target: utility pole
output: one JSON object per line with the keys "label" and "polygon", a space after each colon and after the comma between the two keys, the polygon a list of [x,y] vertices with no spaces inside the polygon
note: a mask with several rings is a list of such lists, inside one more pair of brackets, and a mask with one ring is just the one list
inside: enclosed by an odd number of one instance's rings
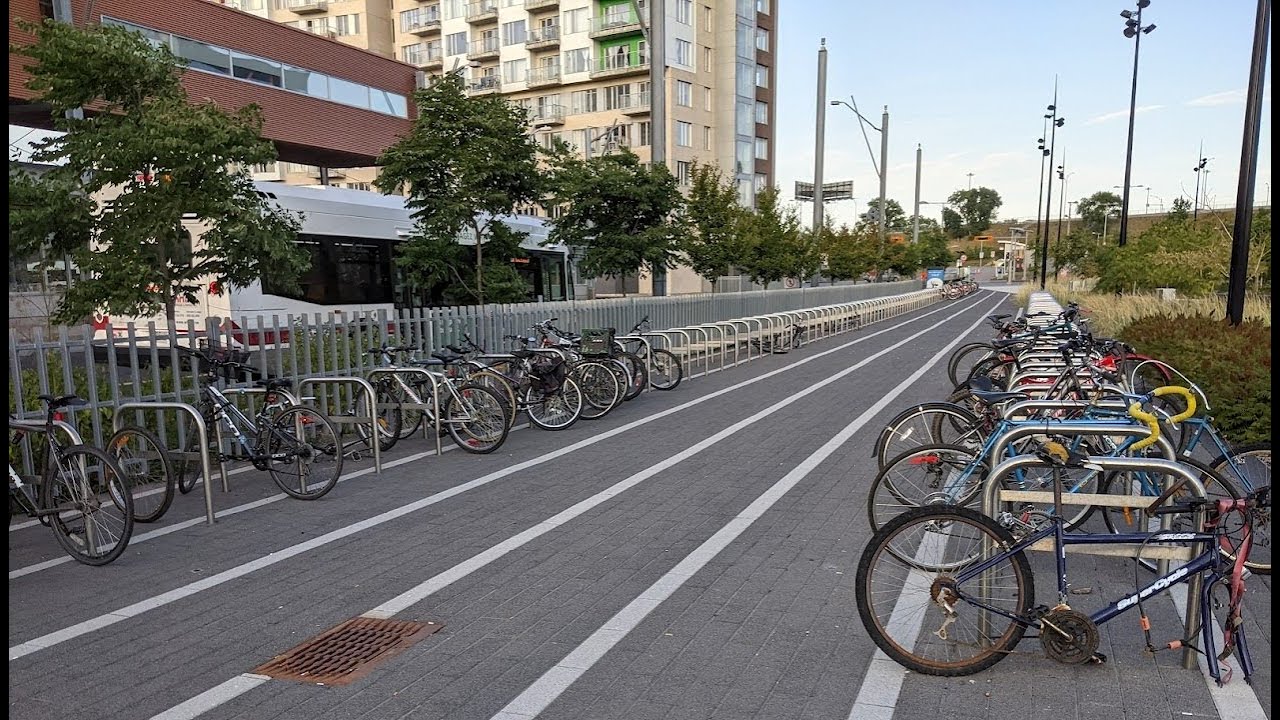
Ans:
{"label": "utility pole", "polygon": [[973,171],[968,173],[967,172],[968,182],[968,189],[971,190],[972,188],[972,179],[974,175]]}
{"label": "utility pole", "polygon": [[827,50],[825,46],[825,38],[822,37],[818,54],[816,123],[815,134],[815,149],[813,195],[814,208],[813,213],[813,233],[820,233],[824,221],[823,190],[824,151],[826,92]]}
{"label": "utility pole", "polygon": [[922,150],[918,142],[916,157],[915,192],[914,197],[913,231],[912,244],[918,243],[919,237],[920,190],[921,184]]}
{"label": "utility pole", "polygon": [[883,108],[881,131],[882,136],[880,160],[879,217],[879,232],[881,246],[887,241],[886,233],[887,211],[886,205],[887,185],[887,159],[889,116],[887,104]]}
{"label": "utility pole", "polygon": [[1256,173],[1259,145],[1263,87],[1265,75],[1271,0],[1258,0],[1247,97],[1233,228],[1232,254],[1230,260],[1226,315],[1230,323],[1238,326],[1243,320],[1253,202],[1256,185]]}

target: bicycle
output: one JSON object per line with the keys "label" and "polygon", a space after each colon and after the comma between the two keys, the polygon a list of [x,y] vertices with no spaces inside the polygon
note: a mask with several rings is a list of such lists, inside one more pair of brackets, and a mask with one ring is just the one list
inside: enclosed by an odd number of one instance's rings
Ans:
{"label": "bicycle", "polygon": [[[1254,672],[1240,615],[1245,563],[1251,548],[1255,510],[1269,507],[1269,487],[1243,499],[1206,500],[1201,497],[1167,506],[1163,504],[1186,484],[1193,472],[1169,461],[1141,460],[1153,471],[1180,475],[1180,479],[1145,508],[1147,515],[1194,514],[1207,508],[1210,513],[1195,532],[1160,531],[1115,535],[1065,532],[1061,509],[1063,494],[1060,472],[1063,468],[1096,466],[1099,460],[1075,454],[1053,441],[1042,445],[1031,460],[1052,469],[1054,513],[1038,525],[1028,525],[1007,512],[994,519],[971,509],[952,506],[917,507],[892,520],[876,533],[861,555],[856,578],[858,615],[877,646],[896,662],[918,673],[943,676],[970,675],[992,666],[1011,653],[1030,627],[1036,630],[1046,655],[1063,663],[1103,662],[1098,627],[1134,607],[1138,607],[1148,652],[1155,652],[1143,601],[1178,584],[1207,575],[1199,600],[1201,648],[1194,648],[1191,637],[1171,641],[1160,650],[1189,646],[1205,654],[1211,675],[1220,685],[1226,682],[1219,660],[1238,652],[1246,681]],[[1150,544],[1203,544],[1203,549],[1188,562],[1144,586],[1135,579],[1135,590],[1088,615],[1069,606],[1066,547],[1075,544],[1139,544],[1138,556]],[[1033,575],[1025,553],[1038,543],[1048,543],[1056,560],[1057,603],[1053,608],[1035,605]],[[1224,586],[1229,592],[1222,654],[1215,652],[1213,593]],[[1154,443],[1159,436],[1158,419],[1135,402],[1128,413],[1151,427],[1151,433],[1133,447]],[[1241,515],[1240,523],[1227,523],[1227,515]]]}
{"label": "bicycle", "polygon": [[[342,471],[344,451],[338,434],[329,420],[315,409],[301,405],[291,405],[280,391],[291,388],[290,380],[273,378],[257,381],[256,386],[266,389],[264,403],[252,420],[236,407],[216,385],[219,374],[254,370],[240,363],[209,352],[188,350],[192,360],[206,367],[198,373],[199,395],[197,406],[205,420],[210,450],[218,461],[247,460],[258,470],[267,472],[282,491],[294,498],[312,500],[325,496],[337,483]],[[199,447],[198,428],[193,425],[188,431],[177,471],[179,492],[188,493],[193,489],[200,474]],[[215,429],[220,426],[231,432],[234,451],[225,454],[217,443]]]}
{"label": "bicycle", "polygon": [[784,354],[803,345],[809,327],[798,324],[792,324],[784,331],[767,336],[750,340],[752,346],[761,353]]}
{"label": "bicycle", "polygon": [[[627,343],[636,343],[636,349],[631,351],[647,370],[650,387],[656,390],[672,390],[679,385],[683,377],[683,369],[679,358],[673,353],[665,349],[652,347],[647,343],[634,340],[614,340],[619,349],[625,351],[629,349]],[[649,317],[646,315],[630,329],[628,336],[636,336],[650,330]]]}
{"label": "bicycle", "polygon": [[9,464],[10,501],[26,514],[51,528],[58,543],[72,558],[86,565],[101,566],[116,560],[127,547],[134,525],[133,497],[126,476],[112,456],[103,450],[82,444],[68,445],[59,440],[55,431],[55,415],[63,408],[85,407],[87,402],[73,395],[60,396],[40,395],[39,399],[47,405],[45,421],[42,425],[23,423],[10,417],[11,442],[17,445],[27,433],[43,434],[44,466],[36,487],[29,483]]}

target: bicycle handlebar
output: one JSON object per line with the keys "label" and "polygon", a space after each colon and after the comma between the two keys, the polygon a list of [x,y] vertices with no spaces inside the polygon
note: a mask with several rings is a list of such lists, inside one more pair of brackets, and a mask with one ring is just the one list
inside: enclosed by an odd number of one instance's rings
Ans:
{"label": "bicycle handlebar", "polygon": [[[1141,450],[1157,442],[1160,433],[1158,416],[1143,410],[1141,401],[1134,401],[1129,408],[1129,415],[1147,425],[1150,430],[1150,434],[1132,445],[1129,450]],[[1156,397],[1173,394],[1183,395],[1187,402],[1187,410],[1168,419],[1170,423],[1177,423],[1194,415],[1196,408],[1195,395],[1185,388],[1178,386],[1161,386],[1152,391],[1151,397]]]}

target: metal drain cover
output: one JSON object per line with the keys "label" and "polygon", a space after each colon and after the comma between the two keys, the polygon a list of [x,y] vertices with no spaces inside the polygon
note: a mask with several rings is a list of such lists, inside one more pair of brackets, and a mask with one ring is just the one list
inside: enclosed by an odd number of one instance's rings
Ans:
{"label": "metal drain cover", "polygon": [[340,624],[308,640],[251,671],[271,678],[293,680],[326,685],[345,685],[365,676],[378,664],[398,654],[423,638],[438,631],[443,625],[430,622],[424,623],[362,617],[357,617]]}

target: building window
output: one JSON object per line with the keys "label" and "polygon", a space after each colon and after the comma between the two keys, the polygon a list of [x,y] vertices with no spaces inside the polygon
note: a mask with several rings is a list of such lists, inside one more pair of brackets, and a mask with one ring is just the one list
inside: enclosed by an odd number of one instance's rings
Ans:
{"label": "building window", "polygon": [[693,21],[693,5],[692,0],[676,0],[676,21],[688,25],[692,25]]}
{"label": "building window", "polygon": [[693,68],[693,49],[692,45],[688,40],[676,39],[675,44],[675,63],[684,67]]}
{"label": "building window", "polygon": [[758,13],[765,14],[770,14],[770,6],[771,0],[756,0],[756,9]]}
{"label": "building window", "polygon": [[585,32],[590,29],[590,24],[589,9],[585,8],[579,8],[581,9],[567,10],[562,13],[562,22],[563,32],[567,34],[572,33]]}
{"label": "building window", "polygon": [[522,19],[514,22],[504,23],[502,26],[502,44],[506,46],[518,44],[523,44],[527,38],[526,22]]}
{"label": "building window", "polygon": [[769,108],[768,103],[759,101],[757,101],[755,105],[755,122],[758,124],[768,124],[769,120]]}
{"label": "building window", "polygon": [[461,32],[450,34],[445,36],[445,49],[446,55],[461,55],[467,53],[467,37],[465,32]]}
{"label": "building window", "polygon": [[755,127],[753,109],[750,102],[739,98],[735,105],[735,130],[737,134],[743,136],[754,135],[755,131]]}
{"label": "building window", "polygon": [[712,128],[709,126],[704,126],[703,131],[703,150],[712,150]]}
{"label": "building window", "polygon": [[590,90],[575,91],[570,94],[570,112],[574,114],[593,112],[598,111],[597,94],[597,89],[588,89]]}
{"label": "building window", "polygon": [[709,72],[713,66],[713,49],[710,47],[705,47],[703,55],[704,55],[703,70]]}
{"label": "building window", "polygon": [[262,279],[263,293],[326,305],[365,303],[388,303],[393,301],[392,280],[392,244],[353,238],[299,234],[296,242],[301,249],[310,255],[309,269],[298,278],[297,288],[288,290],[273,283],[269,274]]}
{"label": "building window", "polygon": [[692,93],[693,87],[691,83],[678,80],[676,82],[676,104],[683,107],[692,107]]}
{"label": "building window", "polygon": [[609,86],[605,88],[605,110],[616,110],[625,108],[630,106],[630,100],[631,88],[630,84],[623,84],[619,85]]}
{"label": "building window", "polygon": [[563,65],[565,73],[574,73],[585,72],[590,69],[590,48],[582,48],[573,50],[565,51],[563,55],[564,61]]}
{"label": "building window", "polygon": [[367,191],[371,191],[371,182],[350,182],[345,186],[349,189]]}
{"label": "building window", "polygon": [[519,59],[510,61],[503,62],[503,81],[509,83],[524,82],[528,63],[527,59]]}
{"label": "building window", "polygon": [[757,173],[754,177],[754,190],[757,195],[768,187],[769,187],[768,176],[764,174]]}
{"label": "building window", "polygon": [[679,185],[685,186],[690,185],[692,165],[690,162],[682,161],[676,161],[676,178]]}
{"label": "building window", "polygon": [[703,88],[704,102],[704,109],[710,112],[713,108],[713,93],[711,88]]}
{"label": "building window", "polygon": [[737,57],[748,60],[754,58],[755,52],[753,47],[754,35],[754,25],[749,21],[739,19],[736,28],[736,38],[735,47]]}
{"label": "building window", "polygon": [[735,164],[735,173],[739,175],[754,173],[754,143],[748,140],[740,140],[736,141]]}
{"label": "building window", "polygon": [[651,144],[651,124],[648,120],[637,123],[638,128],[636,134],[637,142],[637,146],[647,146]]}
{"label": "building window", "polygon": [[677,120],[676,125],[676,144],[681,147],[692,147],[692,136],[693,124]]}
{"label": "building window", "polygon": [[444,19],[452,19],[465,17],[467,0],[442,0],[441,4],[442,8],[442,14]]}
{"label": "building window", "polygon": [[757,50],[768,52],[770,50],[769,39],[769,33],[768,29],[756,27],[756,34],[755,43]]}
{"label": "building window", "polygon": [[768,160],[769,150],[769,140],[765,138],[757,138],[755,140],[755,158],[758,160]]}
{"label": "building window", "polygon": [[360,18],[359,14],[349,14],[347,15],[340,15],[333,18],[333,28],[336,35],[341,36],[360,35]]}
{"label": "building window", "polygon": [[755,85],[759,88],[769,88],[769,68],[763,66],[757,65],[755,69]]}

